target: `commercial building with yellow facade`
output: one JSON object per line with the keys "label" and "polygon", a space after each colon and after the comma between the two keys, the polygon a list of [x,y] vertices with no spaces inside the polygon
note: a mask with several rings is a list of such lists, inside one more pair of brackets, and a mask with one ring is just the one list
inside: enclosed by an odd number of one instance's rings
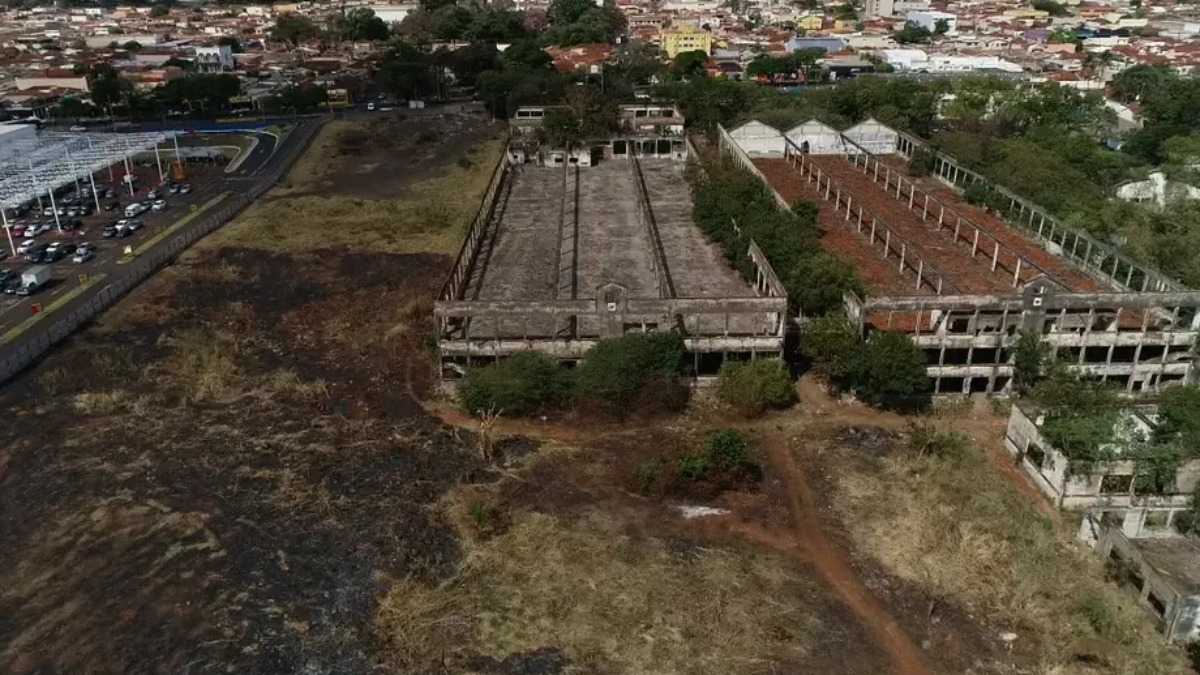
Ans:
{"label": "commercial building with yellow facade", "polygon": [[661,47],[668,57],[673,59],[680,53],[692,51],[702,51],[707,54],[711,54],[713,40],[711,35],[708,31],[700,30],[690,26],[682,26],[674,30],[662,30],[661,35]]}

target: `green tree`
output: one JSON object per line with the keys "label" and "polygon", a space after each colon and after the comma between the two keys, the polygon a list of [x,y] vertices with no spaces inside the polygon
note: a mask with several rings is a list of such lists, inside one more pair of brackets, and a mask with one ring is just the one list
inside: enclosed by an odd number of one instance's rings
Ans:
{"label": "green tree", "polygon": [[933,35],[939,36],[947,34],[949,32],[950,26],[948,19],[939,19],[935,21]]}
{"label": "green tree", "polygon": [[126,42],[121,45],[121,48],[127,51],[134,52],[142,51],[143,47],[140,42],[132,40]]}
{"label": "green tree", "polygon": [[99,109],[107,109],[121,102],[132,89],[132,84],[120,77],[116,70],[109,64],[100,64],[93,67],[87,75],[90,99]]}
{"label": "green tree", "polygon": [[383,41],[389,38],[389,30],[387,24],[369,8],[358,7],[350,9],[334,21],[335,31],[341,39],[352,41]]}
{"label": "green tree", "polygon": [[696,50],[678,53],[674,61],[672,70],[677,76],[688,78],[705,74],[705,66],[709,57],[707,53],[701,50]]}
{"label": "green tree", "polygon": [[506,66],[529,69],[537,69],[548,67],[552,62],[551,58],[542,47],[532,40],[521,40],[510,45],[503,53],[501,59]]}
{"label": "green tree", "polygon": [[801,353],[812,362],[814,371],[834,381],[838,381],[850,374],[853,366],[859,359],[862,343],[858,326],[844,315],[835,313],[830,313],[817,319],[807,322],[803,327],[799,344]]}
{"label": "green tree", "polygon": [[686,403],[687,389],[680,381],[685,350],[682,337],[675,333],[630,333],[619,338],[602,340],[588,352],[584,361],[577,371],[577,394],[585,404],[598,405],[610,414],[621,416],[630,414],[636,407],[663,406],[669,409],[676,409]]}
{"label": "green tree", "polygon": [[1044,411],[1042,434],[1050,444],[1068,457],[1074,471],[1084,470],[1098,462],[1110,460],[1114,457],[1109,446],[1112,442],[1117,421],[1123,417],[1126,407],[1115,388],[1101,383],[1084,381],[1062,370],[1056,370],[1036,385],[1032,393],[1033,398]]}
{"label": "green tree", "polygon": [[294,47],[300,43],[316,37],[320,34],[320,30],[308,17],[295,13],[287,13],[278,18],[270,33],[270,40],[277,42],[282,42]]}
{"label": "green tree", "polygon": [[151,18],[159,18],[168,15],[170,11],[168,7],[157,3],[156,5],[152,6],[148,16]]}
{"label": "green tree", "polygon": [[1037,332],[1023,330],[1018,333],[1018,337],[1013,351],[1014,357],[1014,384],[1017,392],[1022,394],[1031,390],[1044,375],[1047,361],[1050,355],[1050,346],[1043,341]]}
{"label": "green tree", "polygon": [[859,17],[859,13],[857,7],[853,4],[848,2],[843,4],[838,5],[833,8],[833,15],[835,19],[846,21],[856,21]]}
{"label": "green tree", "polygon": [[788,273],[785,282],[790,302],[806,315],[821,315],[841,310],[845,293],[852,292],[861,296],[865,290],[862,283],[852,265],[832,254],[818,250],[802,258]]}
{"label": "green tree", "polygon": [[467,413],[474,415],[494,413],[518,417],[534,415],[565,406],[570,402],[571,384],[566,371],[548,356],[534,352],[522,352],[513,355],[494,365],[469,369],[458,391],[460,404]]}
{"label": "green tree", "polygon": [[893,37],[899,44],[927,44],[931,42],[932,33],[927,29],[913,22],[910,21],[905,23],[904,27],[900,30],[893,33]]}
{"label": "green tree", "polygon": [[908,334],[895,332],[876,332],[868,339],[851,366],[849,376],[851,385],[858,397],[872,405],[882,405],[902,401],[914,395],[925,392],[928,388],[927,363],[924,353],[915,345]]}
{"label": "green tree", "polygon": [[1064,5],[1054,0],[1033,0],[1031,4],[1033,9],[1048,12],[1053,17],[1064,17],[1072,15],[1070,10]]}

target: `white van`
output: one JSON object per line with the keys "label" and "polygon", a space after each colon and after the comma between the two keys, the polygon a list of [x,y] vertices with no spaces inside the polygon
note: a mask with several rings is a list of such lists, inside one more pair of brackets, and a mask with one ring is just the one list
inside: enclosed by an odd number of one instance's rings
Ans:
{"label": "white van", "polygon": [[126,218],[133,218],[141,214],[145,210],[141,203],[135,203],[128,205],[125,209],[124,214]]}

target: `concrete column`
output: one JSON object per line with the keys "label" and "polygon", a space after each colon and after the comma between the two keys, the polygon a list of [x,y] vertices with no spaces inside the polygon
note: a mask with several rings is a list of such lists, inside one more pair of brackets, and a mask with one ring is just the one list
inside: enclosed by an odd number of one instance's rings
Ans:
{"label": "concrete column", "polygon": [[898,269],[902,274],[904,267],[906,255],[906,245],[901,243],[901,248],[899,265]]}
{"label": "concrete column", "polygon": [[160,179],[160,183],[165,181],[165,175],[163,169],[159,147],[156,144],[155,149],[155,155],[156,163]]}
{"label": "concrete column", "polygon": [[999,244],[997,241],[994,245],[993,260],[992,258],[991,270],[995,271],[997,266],[999,250]]}
{"label": "concrete column", "polygon": [[924,200],[923,210],[922,215],[922,221],[926,220],[928,215],[929,200],[929,196],[930,195],[926,194]]}
{"label": "concrete column", "polygon": [[918,262],[916,285],[916,290],[919,291],[921,286],[923,273],[923,259]]}
{"label": "concrete column", "polygon": [[979,234],[979,230],[975,229],[974,237],[972,245],[971,257],[973,258],[975,256],[978,246]]}
{"label": "concrete column", "polygon": [[1022,258],[1018,258],[1017,261],[1012,284],[1014,288],[1018,285],[1020,277],[1020,273],[1022,268]]}
{"label": "concrete column", "polygon": [[[127,154],[123,159],[127,177],[128,176],[131,175],[131,168],[128,156]],[[128,181],[128,179],[126,179],[130,195],[134,195],[134,190],[133,183]]]}

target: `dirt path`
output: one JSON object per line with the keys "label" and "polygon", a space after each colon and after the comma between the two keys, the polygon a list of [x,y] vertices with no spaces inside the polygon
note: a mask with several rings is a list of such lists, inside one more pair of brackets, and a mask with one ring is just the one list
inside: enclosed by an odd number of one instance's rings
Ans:
{"label": "dirt path", "polygon": [[854,613],[888,655],[895,667],[895,672],[905,675],[932,674],[920,650],[894,621],[878,599],[860,580],[850,564],[848,554],[825,535],[821,525],[815,497],[802,470],[797,467],[785,442],[775,434],[763,435],[765,449],[773,469],[784,479],[789,508],[796,534],[802,548],[801,555]]}
{"label": "dirt path", "polygon": [[[770,464],[781,480],[787,496],[791,527],[786,529],[730,518],[706,519],[689,523],[695,533],[722,539],[733,538],[787,555],[813,568],[875,640],[894,666],[893,672],[903,675],[932,675],[934,671],[928,666],[921,651],[890,616],[879,599],[863,584],[850,564],[848,553],[826,536],[819,517],[817,501],[802,470],[794,462],[787,443],[787,429],[794,430],[792,424],[779,425],[751,423],[744,425],[762,439]],[[525,420],[499,419],[492,431],[502,435],[519,435],[570,442],[602,435],[606,429],[584,430]],[[474,430],[479,426],[470,416],[448,404],[426,403],[426,410],[448,424]],[[863,412],[859,421],[898,426],[891,416],[868,410]],[[802,399],[823,399],[824,405],[847,411],[822,392],[803,390],[806,385],[802,382]],[[818,386],[809,381],[808,387]]]}

